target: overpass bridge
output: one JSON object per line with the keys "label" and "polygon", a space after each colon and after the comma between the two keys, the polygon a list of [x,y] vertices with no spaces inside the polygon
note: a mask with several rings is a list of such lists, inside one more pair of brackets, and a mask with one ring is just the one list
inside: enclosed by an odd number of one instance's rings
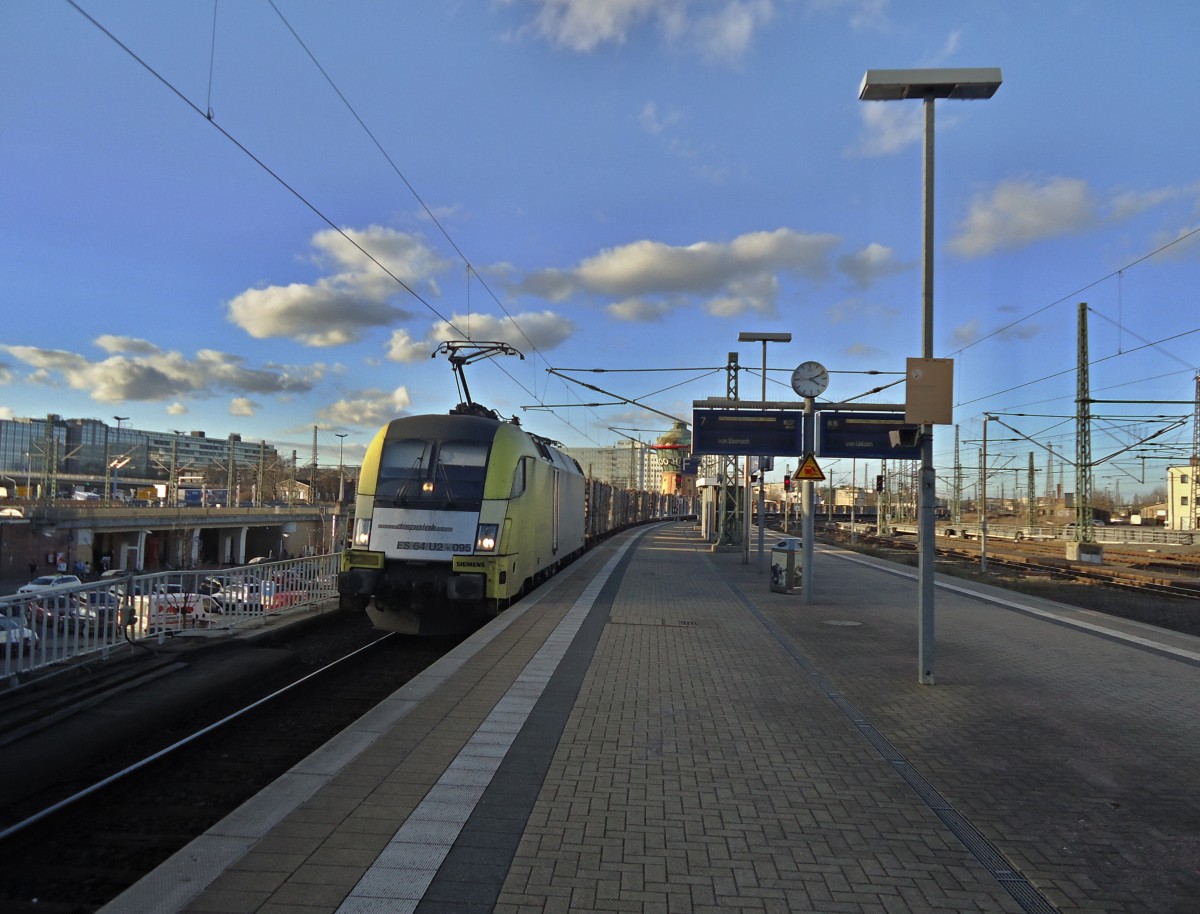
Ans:
{"label": "overpass bridge", "polygon": [[63,560],[70,572],[77,562],[88,564],[96,574],[105,567],[131,570],[243,564],[254,558],[279,558],[333,551],[344,537],[350,510],[338,504],[247,507],[197,507],[109,506],[90,503],[35,503],[22,506],[21,517],[6,517],[0,541],[0,567],[8,574],[14,567],[27,572],[29,562],[36,560],[43,571]]}

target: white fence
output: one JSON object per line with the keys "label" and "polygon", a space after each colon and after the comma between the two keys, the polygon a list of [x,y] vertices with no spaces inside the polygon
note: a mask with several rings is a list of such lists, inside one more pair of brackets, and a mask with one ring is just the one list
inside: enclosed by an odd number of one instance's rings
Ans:
{"label": "white fence", "polygon": [[260,621],[267,617],[335,599],[339,555],[332,554],[213,570],[175,571],[150,574],[115,574],[81,585],[0,597],[0,674],[6,680],[23,673],[89,655],[104,657],[117,646],[149,638],[216,634]]}

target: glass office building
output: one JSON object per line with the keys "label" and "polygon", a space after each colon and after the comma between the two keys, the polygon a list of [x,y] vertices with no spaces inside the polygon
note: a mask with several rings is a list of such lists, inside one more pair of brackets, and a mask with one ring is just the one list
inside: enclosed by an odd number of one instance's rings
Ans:
{"label": "glass office building", "polygon": [[224,439],[210,438],[203,432],[176,433],[113,426],[96,419],[68,419],[52,414],[44,418],[19,418],[0,420],[0,485],[18,490],[26,497],[77,497],[91,493],[102,497],[107,492],[129,495],[139,489],[175,482],[179,486],[192,479],[232,477],[242,470],[252,471],[279,466],[280,458],[275,448],[263,442],[245,442],[235,433]]}

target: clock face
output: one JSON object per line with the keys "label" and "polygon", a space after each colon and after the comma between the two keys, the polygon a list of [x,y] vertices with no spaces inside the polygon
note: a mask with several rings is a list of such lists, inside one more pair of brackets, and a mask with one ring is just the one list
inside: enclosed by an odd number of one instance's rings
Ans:
{"label": "clock face", "polygon": [[822,393],[827,387],[829,382],[828,370],[818,362],[812,361],[806,361],[798,366],[793,372],[791,386],[796,393],[803,397],[815,397]]}

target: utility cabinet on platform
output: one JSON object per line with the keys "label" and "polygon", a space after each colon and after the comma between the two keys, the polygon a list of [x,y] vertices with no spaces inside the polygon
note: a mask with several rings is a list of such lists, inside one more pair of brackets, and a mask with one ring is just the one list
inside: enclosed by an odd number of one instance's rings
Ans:
{"label": "utility cabinet on platform", "polygon": [[770,573],[770,591],[791,594],[801,587],[803,557],[801,540],[797,538],[786,538],[772,547]]}

